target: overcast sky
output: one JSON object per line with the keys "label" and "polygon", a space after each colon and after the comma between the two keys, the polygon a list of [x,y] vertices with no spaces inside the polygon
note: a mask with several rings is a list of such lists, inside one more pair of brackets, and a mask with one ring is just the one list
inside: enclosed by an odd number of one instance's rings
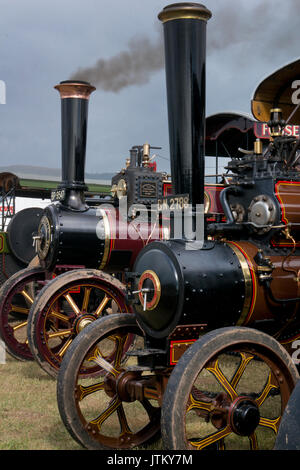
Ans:
{"label": "overcast sky", "polygon": [[[162,47],[162,26],[156,15],[170,2],[154,0],[0,0],[0,79],[6,83],[6,104],[0,104],[0,166],[18,164],[36,165],[54,168],[61,168],[60,105],[59,93],[53,88],[58,82],[69,78],[80,68],[92,68],[100,60],[108,62],[113,58],[121,58],[123,52],[138,51],[138,46],[152,48],[152,52]],[[207,115],[225,111],[251,112],[250,103],[253,92],[261,80],[280,67],[298,58],[300,51],[300,0],[208,0],[204,3],[212,12],[213,16],[207,26]],[[169,151],[164,67],[154,60],[152,71],[150,65],[145,77],[137,76],[138,84],[129,84],[118,91],[102,89],[101,82],[90,98],[86,172],[113,172],[123,168],[130,146],[147,142],[155,146],[161,146],[157,160],[160,169],[168,170]]]}

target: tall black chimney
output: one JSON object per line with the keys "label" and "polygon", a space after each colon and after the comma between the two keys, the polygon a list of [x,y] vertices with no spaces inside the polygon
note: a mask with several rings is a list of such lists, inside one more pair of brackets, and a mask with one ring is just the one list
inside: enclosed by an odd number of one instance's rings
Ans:
{"label": "tall black chimney", "polygon": [[72,210],[86,210],[88,206],[85,203],[84,196],[84,192],[87,188],[85,181],[85,165],[86,145],[88,110],[88,105],[90,94],[96,89],[88,83],[80,81],[63,81],[54,87],[59,91],[61,99],[62,158],[62,181],[58,188],[63,191],[63,196],[62,203]]}
{"label": "tall black chimney", "polygon": [[190,204],[194,207],[198,204],[204,204],[204,174],[205,140],[205,76],[206,54],[206,24],[212,13],[203,5],[195,3],[178,3],[166,6],[158,16],[164,25],[165,57],[169,131],[172,183],[173,191],[177,194],[189,194]]}

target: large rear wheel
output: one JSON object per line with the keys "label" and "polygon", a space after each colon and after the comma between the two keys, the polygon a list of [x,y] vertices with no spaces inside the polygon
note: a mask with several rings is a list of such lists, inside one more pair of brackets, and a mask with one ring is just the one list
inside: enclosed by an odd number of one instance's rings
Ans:
{"label": "large rear wheel", "polygon": [[208,450],[215,449],[244,450],[243,449],[273,449],[282,415],[298,379],[298,372],[290,357],[283,347],[270,336],[250,328],[229,327],[215,330],[205,335],[193,344],[182,356],[172,372],[165,391],[162,409],[162,435],[165,448],[170,449]]}

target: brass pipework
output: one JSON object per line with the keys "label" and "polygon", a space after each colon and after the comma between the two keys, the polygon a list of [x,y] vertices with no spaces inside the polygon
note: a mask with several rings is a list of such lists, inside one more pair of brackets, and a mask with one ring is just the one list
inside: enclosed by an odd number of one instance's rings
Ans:
{"label": "brass pipework", "polygon": [[256,139],[256,141],[254,143],[254,153],[257,155],[261,155],[263,150],[263,148],[262,143],[260,139]]}
{"label": "brass pipework", "polygon": [[146,142],[143,146],[143,165],[144,167],[148,167],[149,166],[150,156],[150,145],[147,143]]}

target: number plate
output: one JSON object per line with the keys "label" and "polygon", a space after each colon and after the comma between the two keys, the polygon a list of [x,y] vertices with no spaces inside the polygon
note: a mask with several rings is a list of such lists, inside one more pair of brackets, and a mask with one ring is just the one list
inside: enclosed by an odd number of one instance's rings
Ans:
{"label": "number plate", "polygon": [[188,207],[189,203],[189,195],[187,194],[182,194],[180,195],[168,196],[158,199],[157,204],[158,202],[158,209],[159,211],[168,210],[183,210],[183,209]]}
{"label": "number plate", "polygon": [[51,200],[52,202],[57,201],[61,201],[65,199],[66,193],[65,189],[60,189],[62,190],[55,190],[51,191]]}

